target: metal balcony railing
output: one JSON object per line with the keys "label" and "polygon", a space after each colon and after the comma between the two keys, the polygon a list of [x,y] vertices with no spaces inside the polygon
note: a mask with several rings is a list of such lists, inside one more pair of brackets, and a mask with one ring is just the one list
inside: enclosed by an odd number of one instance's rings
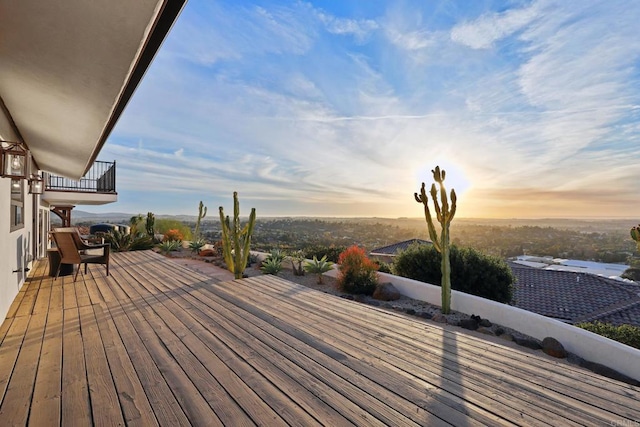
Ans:
{"label": "metal balcony railing", "polygon": [[101,193],[116,193],[116,162],[95,161],[90,170],[86,173],[84,177],[79,180],[75,180],[51,174],[45,174],[45,183],[47,191],[67,191],[78,192]]}

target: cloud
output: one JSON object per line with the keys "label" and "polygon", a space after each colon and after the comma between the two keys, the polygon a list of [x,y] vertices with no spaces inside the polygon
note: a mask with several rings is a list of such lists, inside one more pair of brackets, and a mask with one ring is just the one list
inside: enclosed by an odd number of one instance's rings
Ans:
{"label": "cloud", "polygon": [[340,18],[333,16],[321,11],[317,11],[316,15],[323,24],[328,32],[339,35],[353,35],[359,43],[363,43],[371,34],[371,33],[379,28],[379,24],[375,20],[367,19],[352,19]]}
{"label": "cloud", "polygon": [[[636,171],[640,155],[640,98],[637,63],[640,53],[636,27],[640,8],[605,2],[577,8],[577,3],[537,1],[525,7],[495,9],[442,2],[431,4],[400,2],[388,10],[319,9],[308,3],[262,3],[258,6],[191,1],[123,116],[101,155],[118,160],[119,192],[147,188],[159,198],[186,200],[226,200],[234,190],[264,214],[330,214],[420,216],[420,210],[412,197],[422,181],[430,182],[429,170],[440,162],[468,179],[471,188],[460,198],[460,215],[517,215],[518,209],[537,214],[566,212],[592,214],[593,209],[622,209],[640,189]],[[177,209],[181,204],[166,202],[166,208]]]}
{"label": "cloud", "polygon": [[467,46],[474,49],[488,49],[494,46],[494,43],[507,37],[520,30],[537,18],[539,13],[536,5],[521,9],[514,9],[500,13],[492,13],[484,15],[474,21],[461,23],[452,28],[450,36],[453,41]]}

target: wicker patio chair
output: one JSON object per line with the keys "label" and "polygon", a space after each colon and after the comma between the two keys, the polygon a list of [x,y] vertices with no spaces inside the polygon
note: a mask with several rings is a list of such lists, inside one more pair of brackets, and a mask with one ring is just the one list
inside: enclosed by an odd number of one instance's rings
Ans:
{"label": "wicker patio chair", "polygon": [[[88,264],[101,264],[106,266],[107,277],[109,274],[109,262],[110,244],[92,245],[88,245],[81,242],[82,246],[78,246],[75,235],[80,236],[76,231],[55,231],[51,233],[60,255],[60,264],[56,272],[55,276],[56,280],[60,271],[60,266],[63,264],[79,265],[74,277],[74,283],[76,280],[82,264],[85,264],[85,275],[88,270]],[[81,253],[85,249],[102,249],[102,254],[93,254]]]}

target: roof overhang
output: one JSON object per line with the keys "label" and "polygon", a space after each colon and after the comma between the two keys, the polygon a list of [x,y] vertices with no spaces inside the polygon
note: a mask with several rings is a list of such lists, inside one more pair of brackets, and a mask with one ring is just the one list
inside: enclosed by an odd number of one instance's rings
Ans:
{"label": "roof overhang", "polygon": [[74,179],[80,179],[93,163],[182,8],[187,0],[122,0],[100,1],[75,0],[55,1],[29,0],[0,0],[0,108],[11,124],[11,129],[0,129],[2,139],[20,140],[27,144],[39,169]]}

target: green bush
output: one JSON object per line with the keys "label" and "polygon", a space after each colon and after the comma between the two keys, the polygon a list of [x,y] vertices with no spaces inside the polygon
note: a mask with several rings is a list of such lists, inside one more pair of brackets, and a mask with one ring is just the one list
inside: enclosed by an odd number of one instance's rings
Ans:
{"label": "green bush", "polygon": [[333,267],[333,262],[327,260],[326,254],[319,261],[315,255],[312,261],[307,261],[304,266],[305,271],[317,275],[317,284],[323,284],[322,277],[323,273],[330,271]]}
{"label": "green bush", "polygon": [[160,250],[163,254],[167,254],[172,251],[177,251],[180,247],[180,242],[179,242],[175,240],[167,240],[163,242],[158,246]]}
{"label": "green bush", "polygon": [[611,324],[595,321],[596,322],[580,323],[575,325],[575,326],[627,345],[635,348],[640,349],[640,327],[638,327],[626,324],[615,326]]}
{"label": "green bush", "polygon": [[154,225],[155,227],[155,233],[165,234],[171,230],[177,230],[182,236],[182,240],[192,240],[192,233],[190,227],[189,227],[180,221],[173,219],[164,218],[160,219],[155,219]]}
{"label": "green bush", "polygon": [[114,229],[104,235],[105,242],[110,244],[110,249],[114,252],[119,252],[143,250],[152,249],[155,243],[152,239],[144,235],[140,235],[126,234],[121,232],[116,229]]}
{"label": "green bush", "polygon": [[366,256],[364,250],[355,245],[348,248],[340,254],[338,261],[339,265],[338,288],[345,292],[353,294],[357,294],[372,295],[375,290],[378,283],[377,270],[377,265]]}
{"label": "green bush", "polygon": [[346,247],[342,246],[336,246],[312,245],[314,246],[309,246],[303,249],[304,257],[307,259],[313,259],[314,255],[318,260],[325,256],[327,260],[337,264],[340,254],[346,250]]}
{"label": "green bush", "polygon": [[282,264],[285,258],[284,253],[279,249],[272,249],[271,253],[264,260],[261,265],[261,271],[265,274],[277,275],[282,269]]}
{"label": "green bush", "polygon": [[[513,295],[515,278],[508,265],[502,259],[484,254],[472,248],[458,248],[452,244],[450,254],[452,289],[503,303],[509,303]],[[431,245],[415,245],[397,255],[393,264],[393,271],[400,276],[433,284],[439,286],[441,281],[441,255]]]}

